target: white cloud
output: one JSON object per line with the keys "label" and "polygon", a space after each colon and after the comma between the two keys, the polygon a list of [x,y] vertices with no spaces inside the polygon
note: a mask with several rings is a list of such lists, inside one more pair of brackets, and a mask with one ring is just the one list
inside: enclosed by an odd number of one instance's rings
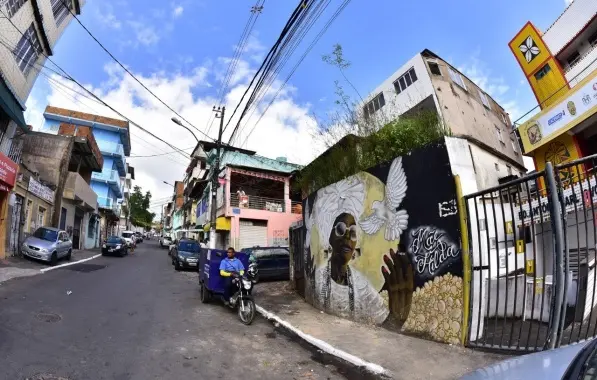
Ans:
{"label": "white cloud", "polygon": [[182,5],[175,6],[172,12],[172,16],[175,18],[179,18],[178,17],[182,16],[184,9]]}
{"label": "white cloud", "polygon": [[566,7],[567,6],[568,6],[575,0],[565,0]]}
{"label": "white cloud", "polygon": [[[248,114],[235,144],[240,145],[247,140],[243,147],[256,151],[260,155],[272,158],[286,156],[290,162],[307,164],[323,150],[312,137],[315,122],[310,115],[309,105],[296,104],[292,96],[297,89],[287,88],[281,94],[255,128],[254,126],[267,103],[260,106],[257,112]],[[188,131],[173,124],[171,120],[172,113],[143,89],[130,77],[113,64],[105,66],[106,79],[102,83],[85,86],[141,126],[179,148],[191,148],[196,143]],[[212,107],[218,101],[212,96],[196,96],[212,85],[210,81],[216,80],[216,73],[208,63],[189,72],[179,73],[156,72],[147,76],[137,75],[142,82],[167,103],[201,130],[206,131],[206,123],[212,115]],[[136,177],[134,184],[152,192],[154,199],[162,199],[172,194],[172,188],[162,183],[183,179],[188,160],[176,153],[156,157],[142,158],[129,158],[128,162],[135,167]],[[61,86],[55,85],[45,99],[35,94],[29,98],[27,120],[40,124],[43,110],[47,104],[97,114],[121,118],[102,105],[66,90],[63,86],[82,92],[75,84],[56,77]],[[169,152],[173,149],[131,125],[132,155],[149,155]],[[229,117],[245,89],[253,68],[249,68],[224,99]],[[268,102],[280,84],[276,81],[265,97]],[[217,130],[215,126],[209,132],[210,138],[216,138]],[[232,128],[225,135],[227,141]],[[230,124],[236,125],[237,116]],[[196,132],[200,139],[206,138]],[[159,214],[159,207],[153,210]],[[243,61],[243,68],[248,64]]]}
{"label": "white cloud", "polygon": [[113,8],[110,4],[106,4],[96,11],[96,17],[102,25],[111,29],[117,29],[115,30],[121,29],[122,23],[114,14]]}
{"label": "white cloud", "polygon": [[135,34],[137,43],[139,43],[145,46],[149,46],[157,44],[159,42],[160,38],[156,31],[154,27],[145,23],[137,21],[128,21],[128,23],[132,28]]}

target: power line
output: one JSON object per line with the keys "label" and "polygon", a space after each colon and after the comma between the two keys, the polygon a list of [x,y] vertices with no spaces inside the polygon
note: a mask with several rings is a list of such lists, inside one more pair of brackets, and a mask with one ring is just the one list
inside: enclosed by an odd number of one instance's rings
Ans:
{"label": "power line", "polygon": [[[65,74],[67,79],[73,82],[95,99],[114,112],[125,119],[131,124],[135,126],[156,139],[164,143],[174,149],[179,151],[179,153],[187,158],[191,157],[173,145],[162,139],[133,121],[120,112],[115,109],[92,92],[67,73],[64,69],[54,62],[48,55],[41,51],[44,56],[61,71]],[[0,12],[23,37],[27,38],[31,46],[34,47],[35,45],[29,36],[25,35],[13,22],[10,18],[9,19],[1,8]]]}
{"label": "power line", "polygon": [[[95,37],[79,19],[70,9],[67,5],[64,0],[62,0],[62,3],[71,14],[78,23],[87,33],[117,64],[149,93],[172,112],[175,114],[200,133],[209,139],[216,141],[201,130],[200,130],[166,103],[152,91],[143,83],[127,68]],[[194,134],[195,133],[191,132],[196,139],[199,140]]]}
{"label": "power line", "polygon": [[[177,151],[169,151],[171,152],[160,153],[162,154],[146,155],[138,155],[130,156],[127,158],[141,158],[154,157],[168,155],[173,153],[177,153]],[[185,148],[181,149],[183,150],[187,150],[196,148],[195,147],[194,145],[193,147]]]}

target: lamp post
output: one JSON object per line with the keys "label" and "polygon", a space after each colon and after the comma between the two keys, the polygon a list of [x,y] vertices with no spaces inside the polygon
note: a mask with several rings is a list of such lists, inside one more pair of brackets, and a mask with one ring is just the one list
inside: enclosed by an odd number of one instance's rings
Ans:
{"label": "lamp post", "polygon": [[198,144],[199,140],[193,131],[184,125],[183,124],[178,118],[172,116],[171,121],[187,130],[192,134]]}

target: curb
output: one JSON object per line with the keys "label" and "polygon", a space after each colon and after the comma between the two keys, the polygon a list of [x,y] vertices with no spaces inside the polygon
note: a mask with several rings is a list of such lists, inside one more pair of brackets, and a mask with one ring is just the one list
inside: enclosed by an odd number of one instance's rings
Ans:
{"label": "curb", "polygon": [[260,306],[256,305],[256,309],[263,317],[272,322],[276,322],[276,328],[278,325],[283,327],[286,331],[325,353],[353,366],[362,371],[374,376],[385,378],[391,378],[391,372],[379,365],[362,359],[349,353],[334,347],[328,343],[322,340],[312,336],[302,331],[273,313],[268,311]]}
{"label": "curb", "polygon": [[78,261],[70,262],[63,264],[51,267],[45,268],[40,269],[40,272],[45,273],[45,272],[76,264],[84,262],[89,261],[96,258],[101,256],[101,254],[97,254],[97,255],[84,259]]}

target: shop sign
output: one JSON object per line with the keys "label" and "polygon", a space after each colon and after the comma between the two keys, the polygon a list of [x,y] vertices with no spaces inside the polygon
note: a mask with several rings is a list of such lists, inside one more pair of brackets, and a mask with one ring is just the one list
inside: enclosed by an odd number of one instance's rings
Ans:
{"label": "shop sign", "polygon": [[543,145],[587,119],[597,111],[597,69],[594,74],[584,80],[572,89],[566,97],[538,114],[522,125],[518,128],[523,145],[525,153],[528,153]]}
{"label": "shop sign", "polygon": [[16,181],[16,177],[18,170],[18,165],[9,158],[4,154],[0,152],[0,181],[12,189],[14,186]]}
{"label": "shop sign", "polygon": [[53,204],[54,200],[54,191],[39,182],[32,177],[31,176],[29,180],[28,191],[31,193],[48,202],[49,203]]}

